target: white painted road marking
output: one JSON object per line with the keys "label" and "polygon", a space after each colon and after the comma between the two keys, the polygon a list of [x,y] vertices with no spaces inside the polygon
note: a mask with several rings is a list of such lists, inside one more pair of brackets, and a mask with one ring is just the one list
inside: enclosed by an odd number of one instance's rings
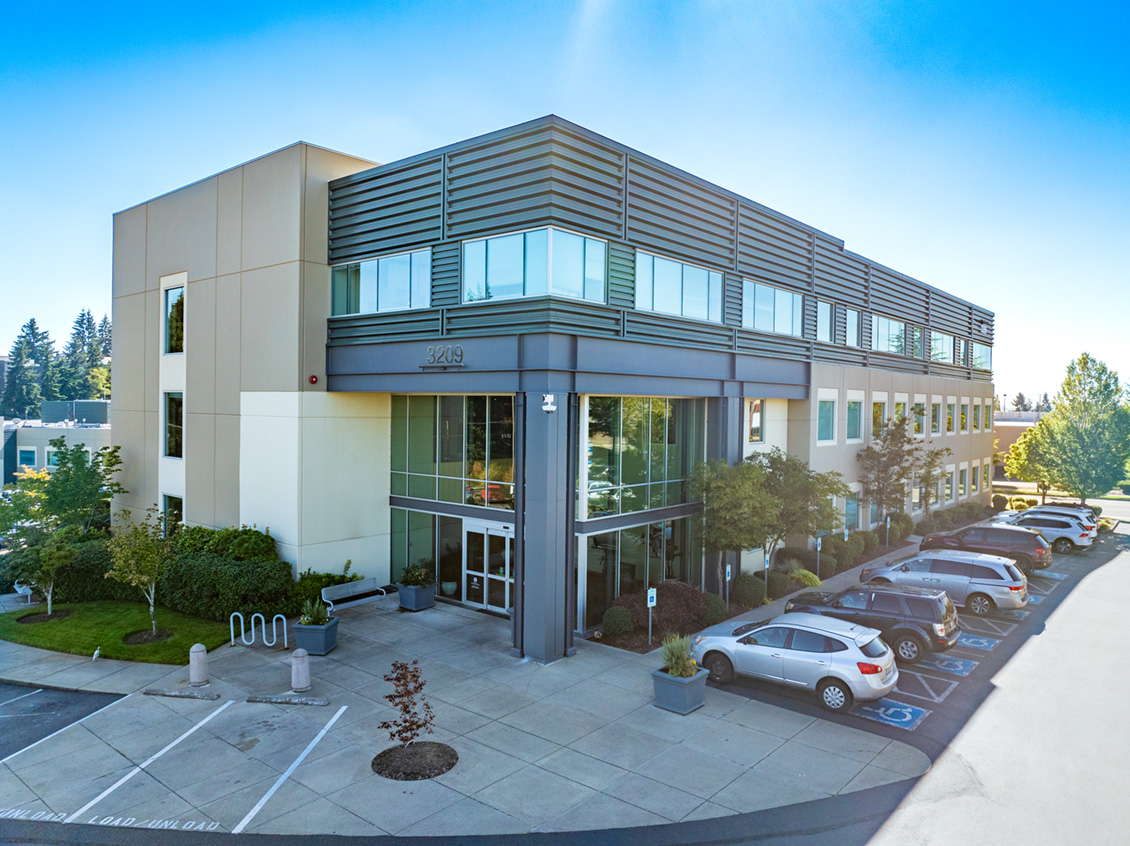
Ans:
{"label": "white painted road marking", "polygon": [[42,743],[53,738],[62,732],[74,726],[81,724],[86,720],[102,712],[116,704],[129,698],[131,694],[127,694],[126,696],[112,702],[75,722],[61,728],[47,736],[11,754],[0,760],[0,764],[3,764],[25,751],[29,750]]}
{"label": "white painted road marking", "polygon": [[318,734],[280,777],[232,831],[232,835],[241,833],[267,802],[313,749],[347,708],[349,706],[341,706]]}
{"label": "white painted road marking", "polygon": [[0,703],[0,707],[11,703],[37,694],[42,692],[42,689],[37,689],[37,690],[13,698],[2,703]]}
{"label": "white painted road marking", "polygon": [[231,705],[235,700],[229,700],[179,737],[171,742],[144,762],[136,767],[77,811],[70,815],[64,822],[71,823],[142,770],[173,748]]}

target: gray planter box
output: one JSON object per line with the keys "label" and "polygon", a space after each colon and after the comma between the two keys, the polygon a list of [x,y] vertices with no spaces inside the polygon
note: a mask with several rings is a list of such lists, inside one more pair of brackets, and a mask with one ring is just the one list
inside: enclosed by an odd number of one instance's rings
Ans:
{"label": "gray planter box", "polygon": [[655,700],[653,704],[657,707],[683,715],[688,714],[701,707],[704,703],[706,682],[710,671],[700,668],[694,676],[686,678],[674,677],[662,670],[653,670],[651,674],[653,679]]}
{"label": "gray planter box", "polygon": [[435,603],[435,585],[419,586],[405,586],[397,584],[400,608],[412,611],[417,611],[433,607]]}
{"label": "gray planter box", "polygon": [[325,625],[310,625],[294,624],[293,629],[297,648],[305,649],[310,655],[324,655],[329,653],[336,645],[339,617],[330,617]]}

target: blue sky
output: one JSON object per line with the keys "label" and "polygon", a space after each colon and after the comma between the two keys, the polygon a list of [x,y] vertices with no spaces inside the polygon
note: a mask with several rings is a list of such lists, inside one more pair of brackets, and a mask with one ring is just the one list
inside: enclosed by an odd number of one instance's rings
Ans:
{"label": "blue sky", "polygon": [[1086,349],[1130,380],[1130,308],[1130,9],[1117,3],[965,2],[535,2],[234,2],[80,4],[70,2],[9,7],[0,31],[0,146],[5,162],[0,220],[0,350],[7,352],[20,325],[33,315],[62,345],[80,308],[109,313],[112,213],[300,139],[382,163],[553,112],[782,211],[845,240],[847,248],[996,311],[995,375],[998,394],[1056,392],[1069,360]]}

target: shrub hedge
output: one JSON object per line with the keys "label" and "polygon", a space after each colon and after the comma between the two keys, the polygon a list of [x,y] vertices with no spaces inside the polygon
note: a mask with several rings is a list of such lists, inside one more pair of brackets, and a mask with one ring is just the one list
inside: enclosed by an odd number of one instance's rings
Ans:
{"label": "shrub hedge", "polygon": [[1001,511],[1006,509],[1008,505],[1008,498],[1001,494],[994,494],[992,497],[992,508],[997,511]]}
{"label": "shrub hedge", "polygon": [[204,552],[237,561],[252,561],[256,560],[277,561],[278,557],[275,543],[268,530],[262,533],[253,527],[243,526],[239,528],[214,529],[198,526],[190,526],[179,530],[177,538],[177,553],[182,554]]}
{"label": "shrub hedge", "polygon": [[822,583],[821,579],[816,576],[816,574],[804,569],[798,569],[789,574],[790,582],[794,583],[797,588],[805,587],[810,588],[820,587]]}
{"label": "shrub hedge", "polygon": [[[775,556],[775,561],[792,560],[798,562],[801,567],[815,573],[817,569],[817,551],[794,547],[780,547]],[[830,552],[826,539],[822,543],[822,549],[819,556],[819,571],[825,575],[840,572],[841,568],[835,555]]]}
{"label": "shrub hedge", "polygon": [[[62,570],[54,590],[53,601],[59,603],[111,600],[142,601],[143,597],[139,589],[106,577],[112,563],[107,540],[103,537],[77,545],[76,554],[69,565]],[[158,600],[162,596],[158,587]]]}
{"label": "shrub hedge", "polygon": [[710,626],[721,622],[725,619],[726,613],[726,604],[724,598],[712,593],[705,593],[704,598],[706,609],[704,620],[704,626]]}
{"label": "shrub hedge", "polygon": [[737,577],[732,588],[732,598],[736,603],[748,607],[758,607],[763,604],[766,594],[765,582],[751,573],[741,573]]}
{"label": "shrub hedge", "polygon": [[869,530],[862,530],[857,533],[862,540],[864,545],[864,553],[869,553],[878,547],[880,543],[879,535],[875,531]]}
{"label": "shrub hedge", "polygon": [[245,617],[258,611],[268,617],[276,613],[292,616],[298,613],[301,604],[296,601],[290,563],[284,561],[252,560],[238,561],[208,552],[194,552],[180,555],[166,570],[158,585],[157,598],[162,606],[207,619],[226,621],[233,612],[241,612]]}
{"label": "shrub hedge", "polygon": [[607,636],[629,635],[634,629],[634,625],[631,612],[623,606],[613,605],[607,609],[603,616],[602,624],[603,634]]}
{"label": "shrub hedge", "polygon": [[[691,585],[672,581],[665,581],[657,584],[657,604],[654,609],[653,628],[660,633],[689,634],[702,628],[706,613],[706,602],[701,591]],[[622,595],[613,602],[614,606],[623,606],[630,612],[636,628],[646,628],[648,623],[647,592],[644,590]]]}

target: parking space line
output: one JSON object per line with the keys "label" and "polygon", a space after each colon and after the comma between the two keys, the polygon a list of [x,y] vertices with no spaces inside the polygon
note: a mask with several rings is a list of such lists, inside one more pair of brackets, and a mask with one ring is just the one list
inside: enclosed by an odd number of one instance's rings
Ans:
{"label": "parking space line", "polygon": [[0,760],[0,764],[3,764],[22,753],[31,749],[51,739],[70,728],[79,725],[88,719],[101,713],[116,704],[129,698],[130,694],[112,702],[76,721],[65,726],[29,745],[12,753]]}
{"label": "parking space line", "polygon": [[[1015,609],[1001,610],[994,611],[995,616],[1004,619],[1017,622],[1025,620],[1030,615],[1029,611]],[[964,627],[965,622],[961,623]]]}
{"label": "parking space line", "polygon": [[1033,593],[1046,596],[1058,588],[1060,583],[1054,581],[1049,584],[1034,584],[1029,582],[1028,587],[1030,596]]}
{"label": "parking space line", "polygon": [[975,618],[971,619],[962,619],[961,624],[962,632],[968,632],[975,635],[995,635],[1006,636],[1017,628],[1017,623],[1011,622],[999,621],[987,618]]}
{"label": "parking space line", "polygon": [[[899,681],[895,691],[902,695],[917,698],[936,703],[943,701],[958,685],[957,681],[942,679],[907,670],[900,670]],[[923,691],[919,693],[911,692],[915,685]]]}
{"label": "parking space line", "polygon": [[236,827],[232,830],[232,834],[240,834],[267,802],[314,748],[348,707],[343,705],[339,709],[283,774],[277,780],[262,798],[256,804]]}
{"label": "parking space line", "polygon": [[139,772],[144,769],[188,737],[234,703],[233,699],[228,701],[167,745],[144,762],[136,767],[88,803],[65,819],[63,823],[71,823],[77,818],[128,781]]}
{"label": "parking space line", "polygon": [[4,702],[0,704],[0,708],[6,705],[37,694],[42,692],[42,689],[38,689],[31,692],[15,697]]}

